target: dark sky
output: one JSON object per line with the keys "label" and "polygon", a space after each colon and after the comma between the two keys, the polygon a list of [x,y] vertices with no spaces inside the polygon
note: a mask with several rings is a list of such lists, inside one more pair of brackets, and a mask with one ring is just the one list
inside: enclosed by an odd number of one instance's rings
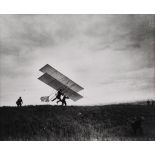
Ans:
{"label": "dark sky", "polygon": [[132,100],[132,101],[142,99],[155,98],[155,84],[154,82],[155,76],[154,72],[155,68],[155,15],[0,15],[0,90],[0,105],[14,105],[16,100],[20,96],[22,96],[25,104],[40,104],[39,100],[40,96],[48,95],[55,90],[53,90],[44,84],[37,80],[40,74],[38,70],[47,63],[54,67],[85,88],[81,93],[85,98],[75,103],[79,105],[86,104],[92,105],[95,104],[107,104],[111,102],[116,102]]}

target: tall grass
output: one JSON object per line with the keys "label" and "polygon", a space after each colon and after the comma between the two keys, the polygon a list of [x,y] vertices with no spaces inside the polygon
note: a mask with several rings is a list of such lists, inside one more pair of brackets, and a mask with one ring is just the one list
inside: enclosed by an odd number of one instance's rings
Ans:
{"label": "tall grass", "polygon": [[[155,140],[155,106],[137,105],[126,105],[121,104],[121,105],[94,106],[84,106],[86,107],[72,106],[66,107],[45,105],[43,106],[35,106],[13,107],[0,107],[0,140],[49,140],[53,141],[58,140],[65,140],[69,141],[76,140],[74,141],[89,140]],[[143,134],[137,135],[134,134],[131,128],[130,121],[137,116],[144,116],[144,121],[142,124],[143,130]]]}

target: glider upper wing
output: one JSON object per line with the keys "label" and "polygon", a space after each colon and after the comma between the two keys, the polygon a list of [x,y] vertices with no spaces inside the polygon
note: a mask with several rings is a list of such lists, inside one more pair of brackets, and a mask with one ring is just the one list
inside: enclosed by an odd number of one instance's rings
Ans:
{"label": "glider upper wing", "polygon": [[[60,78],[56,79],[55,77],[57,77],[55,73],[54,75],[56,76],[52,76],[47,73],[44,73],[41,77],[37,78],[48,85],[53,88],[57,90],[57,91],[61,89],[64,94],[74,101],[76,101],[82,98],[84,96],[82,96],[72,89],[73,88],[78,88],[78,86],[76,87],[77,86],[73,87],[70,87],[73,85],[69,86],[71,85],[65,85],[64,82],[60,82],[61,80]],[[81,87],[79,86],[79,88],[83,88]]]}
{"label": "glider upper wing", "polygon": [[48,64],[46,65],[40,69],[41,72],[46,73],[50,75],[58,81],[64,85],[68,87],[73,90],[73,91],[78,92],[83,89],[84,89],[84,88],[80,86],[64,75],[52,67]]}

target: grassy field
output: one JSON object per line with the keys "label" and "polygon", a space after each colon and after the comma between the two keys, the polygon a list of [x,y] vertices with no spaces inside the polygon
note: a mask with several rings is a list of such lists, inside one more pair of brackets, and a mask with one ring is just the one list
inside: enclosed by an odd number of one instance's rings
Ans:
{"label": "grassy field", "polygon": [[[140,105],[126,104],[120,104],[118,105],[94,106],[70,106],[66,107],[45,105],[35,106],[11,107],[0,107],[0,140],[52,140],[65,140],[69,141],[76,140],[74,141],[85,140],[155,140],[155,106]],[[143,116],[144,120],[142,124],[143,130],[143,134],[139,134],[135,135],[132,130],[130,121],[137,116]]]}

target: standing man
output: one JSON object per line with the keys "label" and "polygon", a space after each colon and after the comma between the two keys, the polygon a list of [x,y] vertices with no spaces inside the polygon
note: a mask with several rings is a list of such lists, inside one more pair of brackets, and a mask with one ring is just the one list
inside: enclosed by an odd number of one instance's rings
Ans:
{"label": "standing man", "polygon": [[16,102],[17,106],[22,106],[23,102],[22,98],[20,96]]}

